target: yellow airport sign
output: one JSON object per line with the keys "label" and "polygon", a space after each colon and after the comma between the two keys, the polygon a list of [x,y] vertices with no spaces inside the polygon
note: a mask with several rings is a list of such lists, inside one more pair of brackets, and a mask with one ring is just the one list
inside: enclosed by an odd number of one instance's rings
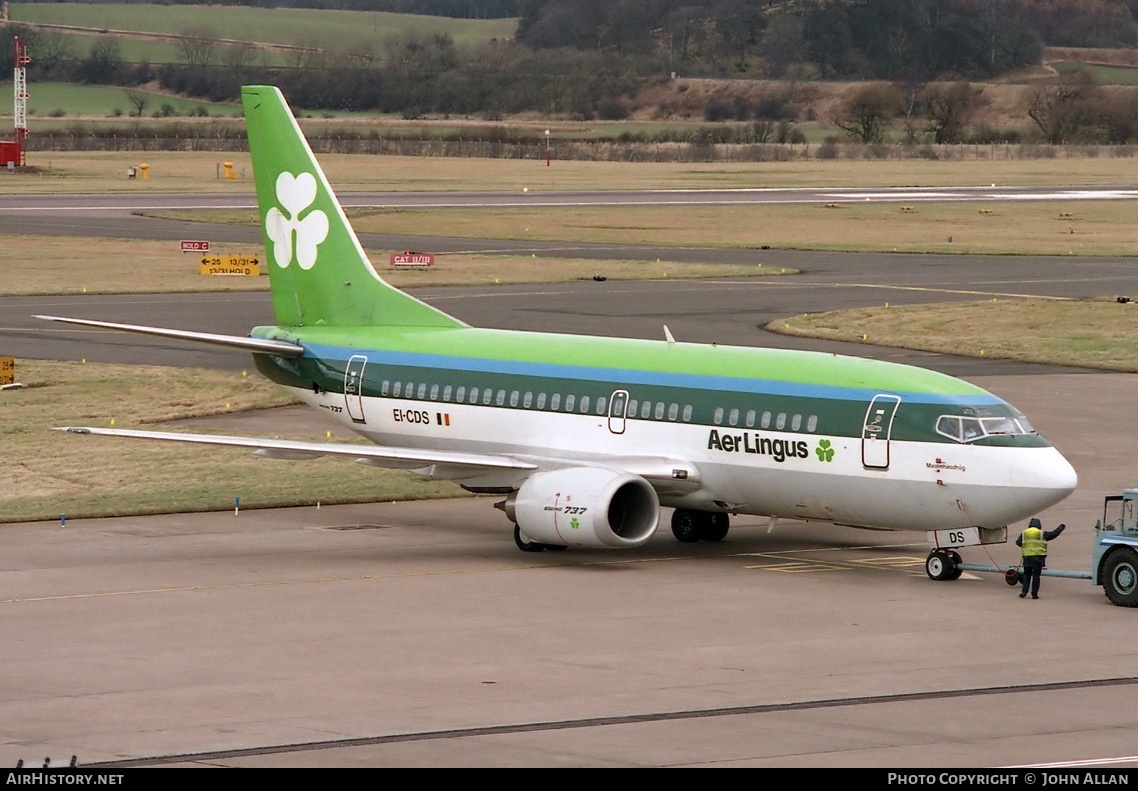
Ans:
{"label": "yellow airport sign", "polygon": [[259,260],[256,256],[234,255],[214,255],[210,256],[203,256],[200,261],[200,275],[224,275],[259,276]]}
{"label": "yellow airport sign", "polygon": [[13,384],[15,380],[15,357],[0,357],[0,386]]}

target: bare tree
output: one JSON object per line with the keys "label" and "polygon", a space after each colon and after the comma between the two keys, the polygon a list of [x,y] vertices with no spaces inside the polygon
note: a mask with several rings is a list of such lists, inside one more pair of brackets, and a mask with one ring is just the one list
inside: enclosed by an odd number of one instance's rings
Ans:
{"label": "bare tree", "polygon": [[852,137],[866,143],[881,142],[888,127],[898,112],[901,102],[900,92],[895,86],[885,83],[875,83],[864,86],[843,103],[832,123]]}
{"label": "bare tree", "polygon": [[1138,103],[1135,88],[1129,87],[1120,87],[1096,103],[1092,109],[1093,117],[1092,121],[1105,143],[1112,144],[1128,144],[1138,136]]}
{"label": "bare tree", "polygon": [[963,138],[965,125],[973,113],[983,102],[983,89],[966,82],[958,82],[948,85],[932,85],[924,91],[923,100],[928,110],[929,120],[928,131],[932,133],[936,143],[957,143]]}
{"label": "bare tree", "polygon": [[146,107],[150,100],[150,96],[134,88],[124,91],[133,109],[130,114],[135,117],[142,117]]}
{"label": "bare tree", "polygon": [[899,113],[901,117],[904,130],[904,139],[906,143],[915,143],[923,137],[925,130],[919,122],[918,117],[923,107],[923,96],[926,85],[920,78],[912,77],[901,81],[896,84],[901,100]]}
{"label": "bare tree", "polygon": [[772,18],[761,43],[761,51],[766,60],[768,74],[774,77],[782,77],[791,65],[805,61],[808,56],[803,35],[803,20],[799,15],[788,13],[778,13]]}
{"label": "bare tree", "polygon": [[204,68],[211,65],[217,53],[219,45],[218,39],[211,29],[202,27],[190,30],[178,40],[177,47],[180,54],[187,64],[196,68]]}
{"label": "bare tree", "polygon": [[92,43],[89,54],[81,64],[81,70],[82,78],[87,82],[102,84],[110,83],[121,66],[122,58],[118,39],[113,37],[100,37]]}
{"label": "bare tree", "polygon": [[47,72],[52,72],[61,62],[72,59],[74,55],[73,46],[74,38],[55,31],[48,31],[41,34],[35,45],[34,52],[36,61]]}
{"label": "bare tree", "polygon": [[1092,74],[1084,69],[1073,73],[1064,75],[1057,84],[1036,89],[1028,98],[1027,114],[1038,126],[1049,143],[1058,144],[1069,142],[1081,129],[1090,117],[1092,105],[1098,94],[1098,87]]}

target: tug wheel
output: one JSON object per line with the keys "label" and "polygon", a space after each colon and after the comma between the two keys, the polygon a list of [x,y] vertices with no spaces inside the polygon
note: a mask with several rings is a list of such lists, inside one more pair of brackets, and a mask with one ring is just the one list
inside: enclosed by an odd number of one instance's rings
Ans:
{"label": "tug wheel", "polygon": [[1123,548],[1110,553],[1103,567],[1103,583],[1106,595],[1114,605],[1129,607],[1138,607],[1138,554],[1128,548]]}

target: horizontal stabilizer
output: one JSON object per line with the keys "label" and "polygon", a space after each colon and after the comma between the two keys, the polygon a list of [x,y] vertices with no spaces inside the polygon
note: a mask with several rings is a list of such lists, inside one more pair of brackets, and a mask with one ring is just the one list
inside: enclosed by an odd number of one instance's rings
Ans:
{"label": "horizontal stabilizer", "polygon": [[449,451],[342,443],[295,441],[290,440],[135,430],[80,427],[57,428],[70,433],[111,436],[251,448],[260,456],[297,460],[329,455],[344,456],[362,460],[373,466],[415,469],[435,464],[466,468],[470,470],[511,470],[528,471],[537,469],[535,464],[505,456]]}
{"label": "horizontal stabilizer", "polygon": [[164,328],[44,315],[36,315],[38,319],[148,335],[220,346],[256,353],[292,358],[303,356],[304,350],[301,346],[283,341],[180,330]]}

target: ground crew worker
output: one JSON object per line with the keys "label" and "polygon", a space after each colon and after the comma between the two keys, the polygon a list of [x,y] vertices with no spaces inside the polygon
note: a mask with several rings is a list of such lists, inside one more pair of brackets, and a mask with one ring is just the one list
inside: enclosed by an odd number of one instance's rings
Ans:
{"label": "ground crew worker", "polygon": [[1020,598],[1026,598],[1030,585],[1032,599],[1037,599],[1040,585],[1041,573],[1046,564],[1047,542],[1059,536],[1067,526],[1061,522],[1053,531],[1043,531],[1041,521],[1037,518],[1031,518],[1028,526],[1016,540],[1016,544],[1022,548],[1022,559],[1023,571]]}

